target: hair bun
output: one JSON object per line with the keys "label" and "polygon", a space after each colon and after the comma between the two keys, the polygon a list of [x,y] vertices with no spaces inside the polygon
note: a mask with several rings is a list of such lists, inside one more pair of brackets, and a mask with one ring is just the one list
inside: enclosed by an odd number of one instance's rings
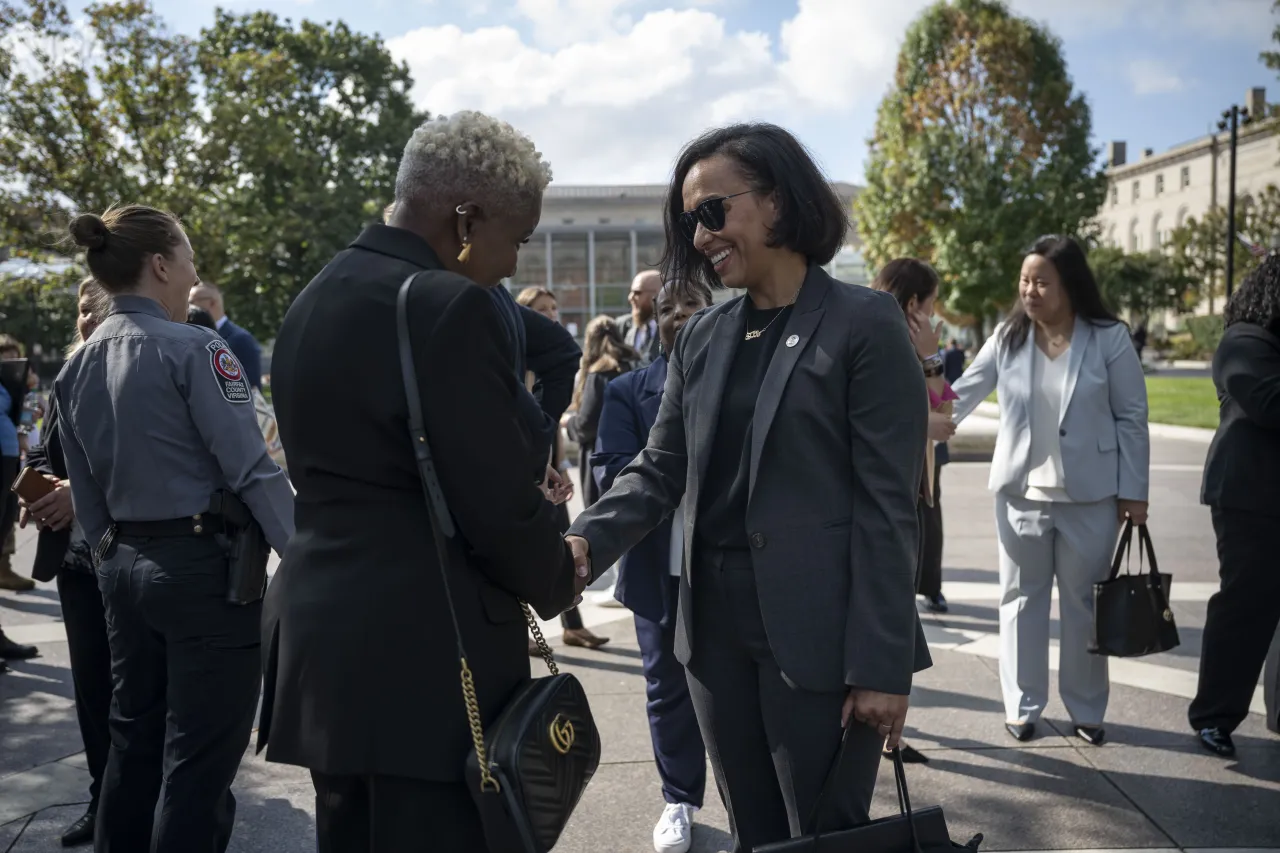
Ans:
{"label": "hair bun", "polygon": [[101,217],[95,214],[81,214],[71,221],[69,227],[70,234],[76,244],[91,251],[101,249],[105,244],[109,235],[108,229]]}

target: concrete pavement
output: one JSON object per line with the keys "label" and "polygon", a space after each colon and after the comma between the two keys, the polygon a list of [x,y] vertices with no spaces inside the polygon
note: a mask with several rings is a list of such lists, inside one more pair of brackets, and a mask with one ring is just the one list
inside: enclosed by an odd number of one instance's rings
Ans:
{"label": "concrete pavement", "polygon": [[[957,463],[943,469],[946,589],[952,613],[924,620],[936,664],[918,678],[906,737],[931,758],[928,766],[908,768],[915,803],[944,805],[955,839],[985,833],[984,850],[1151,850],[1280,849],[1280,739],[1265,731],[1260,714],[1253,714],[1237,734],[1238,759],[1218,760],[1197,749],[1185,722],[1187,698],[1194,687],[1206,601],[1216,586],[1215,544],[1207,512],[1196,499],[1206,444],[1158,437],[1153,440],[1151,526],[1162,570],[1174,574],[1173,605],[1184,645],[1168,654],[1114,663],[1108,745],[1092,749],[1070,736],[1065,711],[1054,700],[1039,738],[1017,745],[1003,732],[995,658],[996,556],[992,500],[985,488],[987,464]],[[29,594],[0,593],[0,622],[15,639],[40,643],[42,656],[0,677],[0,853],[33,853],[57,850],[57,834],[81,812],[86,794],[87,778],[73,709],[65,640],[55,591],[49,584]],[[647,730],[639,652],[628,612],[589,601],[582,611],[587,623],[613,641],[596,652],[556,647],[561,663],[584,681],[605,743],[602,765],[559,846],[558,853],[645,853],[662,803]],[[238,824],[231,851],[314,851],[312,790],[306,772],[247,757],[237,782]],[[694,850],[704,853],[729,850],[726,817],[713,788],[698,821]],[[875,809],[877,816],[894,812],[891,775],[883,771]],[[35,543],[24,533],[19,548],[19,570],[29,565]]]}

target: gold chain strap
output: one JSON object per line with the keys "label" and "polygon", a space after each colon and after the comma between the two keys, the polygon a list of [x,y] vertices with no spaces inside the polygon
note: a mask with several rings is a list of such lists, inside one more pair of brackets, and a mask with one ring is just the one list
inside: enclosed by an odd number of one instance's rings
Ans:
{"label": "gold chain strap", "polygon": [[[465,707],[474,748],[476,752],[481,779],[480,790],[486,793],[498,793],[501,789],[500,783],[492,776],[490,772],[481,719],[473,676],[465,658],[460,658],[461,681]],[[559,674],[552,652],[531,609],[524,601],[520,602],[527,622],[543,659],[552,675]]]}
{"label": "gold chain strap", "polygon": [[559,674],[552,652],[543,635],[537,620],[530,607],[524,602],[520,601],[525,617],[540,653],[550,672],[554,676]]}
{"label": "gold chain strap", "polygon": [[461,681],[468,722],[477,758],[481,780],[480,789],[482,793],[499,793],[502,787],[490,772],[478,703],[473,676],[465,657],[460,659],[461,665]]}

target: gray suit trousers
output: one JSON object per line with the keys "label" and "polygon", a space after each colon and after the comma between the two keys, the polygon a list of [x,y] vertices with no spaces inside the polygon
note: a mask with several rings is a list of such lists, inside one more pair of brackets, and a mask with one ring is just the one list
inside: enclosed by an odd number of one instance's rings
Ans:
{"label": "gray suit trousers", "polygon": [[[750,553],[729,551],[695,552],[692,579],[694,619],[697,625],[687,675],[698,721],[735,840],[734,851],[748,852],[758,845],[784,840],[811,831],[809,823],[816,801],[841,740],[840,718],[845,692],[822,693],[803,690],[786,680],[772,654],[763,625]],[[867,821],[884,739],[872,728],[855,722],[846,755],[820,818],[823,829],[845,828]]]}

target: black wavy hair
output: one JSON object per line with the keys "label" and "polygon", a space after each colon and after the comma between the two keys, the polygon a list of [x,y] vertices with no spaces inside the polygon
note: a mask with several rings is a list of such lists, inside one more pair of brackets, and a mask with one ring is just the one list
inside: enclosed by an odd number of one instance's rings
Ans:
{"label": "black wavy hair", "polygon": [[683,183],[694,165],[719,154],[732,158],[754,191],[773,194],[778,206],[778,218],[773,224],[768,245],[786,247],[821,265],[829,264],[844,245],[850,225],[849,213],[805,146],[785,129],[768,123],[749,123],[710,130],[687,145],[678,158],[668,192],[664,217],[666,248],[660,263],[664,281],[701,282],[713,288],[723,287],[709,259],[696,251],[678,224],[683,210]]}
{"label": "black wavy hair", "polygon": [[[1070,236],[1046,235],[1037,239],[1027,251],[1028,255],[1037,255],[1052,263],[1058,274],[1064,291],[1075,314],[1096,325],[1110,326],[1122,322],[1107,307],[1088,262],[1086,252],[1079,242]],[[1019,297],[1009,313],[1004,331],[1005,339],[1011,350],[1018,350],[1027,340],[1033,323]]]}
{"label": "black wavy hair", "polygon": [[1267,255],[1259,266],[1247,275],[1228,301],[1223,314],[1225,327],[1242,322],[1261,326],[1273,334],[1280,336],[1280,254],[1273,252]]}

